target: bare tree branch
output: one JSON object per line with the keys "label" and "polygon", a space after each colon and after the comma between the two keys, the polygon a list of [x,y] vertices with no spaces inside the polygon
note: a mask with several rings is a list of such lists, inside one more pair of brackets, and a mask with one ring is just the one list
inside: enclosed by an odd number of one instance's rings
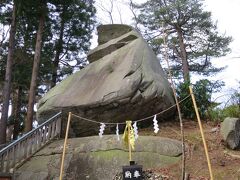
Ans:
{"label": "bare tree branch", "polygon": [[115,0],[109,0],[110,4],[110,8],[105,7],[102,2],[103,1],[98,1],[96,2],[96,6],[100,8],[103,12],[107,13],[110,19],[110,23],[113,24],[114,23],[113,18],[113,14],[112,16],[113,12],[113,7],[114,3],[112,2]]}
{"label": "bare tree branch", "polygon": [[120,23],[123,24],[122,18],[121,11],[118,5],[116,5],[118,12],[120,20]]}
{"label": "bare tree branch", "polygon": [[129,0],[129,8],[131,11],[133,15],[134,23],[135,21],[135,27],[138,31],[139,30],[138,25],[139,22],[135,11],[134,10],[134,5],[132,0]]}

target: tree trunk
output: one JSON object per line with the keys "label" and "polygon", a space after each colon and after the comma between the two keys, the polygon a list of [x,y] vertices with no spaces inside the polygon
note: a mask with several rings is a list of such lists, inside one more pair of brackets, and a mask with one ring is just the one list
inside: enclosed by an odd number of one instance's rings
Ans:
{"label": "tree trunk", "polygon": [[177,27],[179,28],[176,28],[177,33],[178,35],[180,47],[180,53],[182,61],[182,66],[183,74],[184,82],[186,83],[190,83],[189,64],[188,66],[187,55],[186,50],[183,38],[183,34],[181,28]]}
{"label": "tree trunk", "polygon": [[42,4],[40,17],[39,20],[39,24],[37,33],[37,37],[35,49],[34,60],[32,74],[30,88],[29,93],[28,106],[27,117],[25,121],[25,127],[24,131],[28,133],[31,129],[32,130],[33,117],[34,111],[35,97],[37,85],[37,79],[39,70],[40,58],[42,42],[42,38],[43,34],[45,19],[45,12],[46,4]]}
{"label": "tree trunk", "polygon": [[56,48],[56,52],[53,64],[54,65],[53,70],[52,78],[51,87],[54,87],[56,85],[57,81],[57,72],[60,60],[60,55],[63,49],[63,40],[64,26],[65,22],[64,21],[64,13],[66,8],[64,6],[63,12],[61,14],[61,20],[60,33],[59,38],[57,44],[55,48]]}
{"label": "tree trunk", "polygon": [[12,70],[13,58],[14,48],[16,29],[16,6],[14,2],[13,6],[12,19],[10,32],[9,41],[9,46],[8,50],[7,63],[5,75],[5,78],[3,90],[2,96],[3,94],[3,99],[2,114],[0,122],[0,144],[2,144],[6,143],[6,127],[8,116],[9,104],[11,88]]}
{"label": "tree trunk", "polygon": [[20,116],[21,100],[22,89],[19,85],[15,91],[13,101],[13,112],[14,120],[14,124],[13,139],[16,140],[19,134],[20,128]]}

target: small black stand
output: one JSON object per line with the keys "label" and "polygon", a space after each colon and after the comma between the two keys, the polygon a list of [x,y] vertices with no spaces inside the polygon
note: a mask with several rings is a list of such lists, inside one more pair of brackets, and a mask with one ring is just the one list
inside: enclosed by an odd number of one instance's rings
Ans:
{"label": "small black stand", "polygon": [[123,168],[123,180],[141,180],[143,179],[142,172],[142,165],[139,165],[135,164],[135,161],[130,161],[130,165],[129,166],[125,166],[121,167]]}

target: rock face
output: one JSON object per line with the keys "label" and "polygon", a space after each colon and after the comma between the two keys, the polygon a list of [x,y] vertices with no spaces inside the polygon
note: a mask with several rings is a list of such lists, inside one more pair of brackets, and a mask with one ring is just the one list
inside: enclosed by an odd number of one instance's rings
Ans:
{"label": "rock face", "polygon": [[[112,180],[120,172],[122,172],[122,166],[128,165],[128,151],[124,147],[121,141],[118,141],[114,135],[107,135],[100,139],[98,136],[69,139],[65,158],[64,169],[64,179],[69,180],[86,180]],[[181,158],[181,142],[166,138],[146,136],[140,136],[136,142],[135,150],[132,155],[133,160],[138,164],[143,165],[143,169],[156,168],[162,168],[177,163]],[[62,151],[63,147],[63,140],[55,141],[34,155],[31,159],[18,169],[15,174],[16,180],[31,180],[35,179],[42,180],[58,180],[59,178]]]}
{"label": "rock face", "polygon": [[238,118],[232,118],[228,117],[222,122],[221,127],[221,135],[222,135],[224,140],[231,149],[235,149],[240,148],[240,119]]}
{"label": "rock face", "polygon": [[[152,115],[166,109],[174,104],[174,100],[172,95],[170,86],[154,53],[138,32],[129,26],[123,25],[103,25],[98,28],[99,36],[98,40],[99,45],[89,53],[88,58],[90,65],[70,76],[53,88],[40,100],[37,113],[39,121],[41,121],[61,110],[64,112],[72,112],[83,117],[106,122],[122,122],[129,119],[134,120]],[[72,126],[72,133],[76,136],[89,135],[96,134],[96,125],[84,122],[73,117]],[[174,114],[175,110],[174,108],[165,113],[163,117],[168,117]]]}

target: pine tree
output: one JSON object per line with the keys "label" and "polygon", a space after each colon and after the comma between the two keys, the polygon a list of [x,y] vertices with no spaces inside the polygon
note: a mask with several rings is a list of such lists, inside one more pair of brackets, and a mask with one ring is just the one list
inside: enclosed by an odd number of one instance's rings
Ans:
{"label": "pine tree", "polygon": [[211,13],[203,10],[202,0],[148,0],[147,2],[140,5],[135,4],[135,8],[140,10],[138,17],[138,23],[144,27],[148,40],[152,45],[156,52],[160,53],[162,49],[163,41],[162,37],[165,32],[168,37],[169,56],[173,62],[172,67],[176,75],[182,75],[184,82],[190,82],[190,72],[195,72],[199,74],[206,75],[213,73],[219,72],[222,68],[213,67],[211,60],[212,57],[218,57],[223,56],[230,52],[228,45],[232,40],[232,38],[221,34],[217,31],[217,25],[211,19]]}
{"label": "pine tree", "polygon": [[[58,14],[58,18],[51,17],[51,26],[53,34],[57,37],[52,44],[54,44],[53,49],[54,53],[51,83],[51,87],[55,86],[65,75],[73,72],[74,67],[82,68],[87,64],[86,60],[85,55],[88,50],[90,46],[91,32],[93,31],[95,22],[94,18],[96,10],[93,5],[90,1],[74,0],[67,1],[57,1],[52,4],[56,7],[50,11],[54,14]],[[71,65],[70,61],[75,63],[75,65]]]}
{"label": "pine tree", "polygon": [[[31,123],[34,111],[30,112],[30,120],[26,121],[22,123],[25,118],[28,101],[27,97],[30,97],[32,104],[29,100],[29,107],[33,107],[37,101],[38,98],[58,82],[62,80],[68,74],[72,73],[75,67],[77,70],[87,64],[86,59],[86,55],[90,45],[91,34],[95,25],[95,9],[93,5],[93,1],[81,0],[60,1],[52,0],[39,1],[27,0],[18,0],[18,4],[16,32],[15,51],[13,54],[12,81],[12,85],[9,92],[11,93],[9,101],[11,102],[12,110],[12,115],[6,121],[11,124],[14,123],[15,127],[14,137],[15,139],[23,125],[27,125],[27,131],[31,129],[32,124]],[[32,72],[34,62],[35,62],[34,58],[36,46],[39,23],[41,12],[41,3],[46,3],[46,13],[44,23],[45,27],[42,35],[40,57],[40,61],[38,71],[34,76],[36,81],[33,89],[33,83],[29,94],[29,89],[31,80],[31,76],[29,76]],[[0,86],[2,86],[5,77],[8,48],[8,42],[7,38],[3,39],[0,38],[0,75]],[[5,27],[9,27],[9,20],[12,12],[11,5],[13,4],[13,0],[5,0],[3,4],[0,4],[0,29],[4,23]],[[9,34],[6,30],[6,37],[10,37]],[[35,92],[31,91],[35,88]],[[1,103],[2,103],[1,96],[0,98]],[[28,108],[30,110],[33,108]]]}

